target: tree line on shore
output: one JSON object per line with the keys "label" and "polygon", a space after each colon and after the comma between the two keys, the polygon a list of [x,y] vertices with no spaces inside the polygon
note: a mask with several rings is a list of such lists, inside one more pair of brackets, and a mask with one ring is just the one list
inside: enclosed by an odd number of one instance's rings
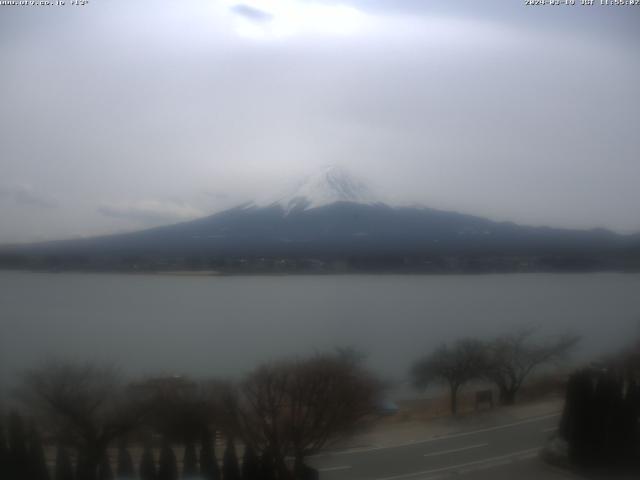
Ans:
{"label": "tree line on shore", "polygon": [[414,385],[419,388],[424,388],[433,383],[445,384],[449,389],[451,413],[455,415],[458,411],[458,393],[465,384],[475,380],[483,380],[495,384],[499,392],[499,400],[502,405],[511,405],[515,403],[517,394],[528,377],[538,368],[544,365],[565,359],[578,342],[580,337],[570,334],[544,340],[536,340],[534,329],[524,329],[517,332],[499,337],[487,342],[471,338],[461,339],[450,345],[444,345],[414,363],[410,371]]}
{"label": "tree line on shore", "polygon": [[[566,384],[564,407],[557,435],[566,445],[566,460],[570,466],[591,471],[599,469],[606,474],[619,470],[637,475],[640,465],[640,344],[585,367],[579,368],[569,375]],[[494,383],[498,389],[501,405],[514,404],[518,392],[530,374],[542,365],[564,359],[580,339],[573,335],[565,335],[544,341],[534,341],[532,329],[504,336],[488,342],[482,342],[476,339],[461,339],[451,345],[444,345],[416,362],[410,371],[416,386],[424,386],[432,382],[444,383],[449,387],[452,413],[457,413],[457,400],[459,389],[468,382],[480,379]]]}

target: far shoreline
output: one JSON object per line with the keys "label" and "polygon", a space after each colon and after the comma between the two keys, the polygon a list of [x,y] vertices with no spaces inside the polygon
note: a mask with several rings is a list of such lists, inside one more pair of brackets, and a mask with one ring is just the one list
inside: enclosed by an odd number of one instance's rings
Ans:
{"label": "far shoreline", "polygon": [[607,274],[634,275],[640,274],[639,270],[625,270],[609,269],[584,271],[576,270],[553,270],[505,271],[421,271],[324,271],[320,272],[306,271],[288,271],[276,272],[203,270],[160,270],[156,271],[116,270],[61,269],[16,269],[0,268],[0,273],[9,272],[43,274],[91,274],[144,276],[189,277],[256,277],[315,276],[319,277],[328,276],[404,276],[409,277],[424,276],[435,277],[462,276],[473,277],[503,275],[590,275]]}

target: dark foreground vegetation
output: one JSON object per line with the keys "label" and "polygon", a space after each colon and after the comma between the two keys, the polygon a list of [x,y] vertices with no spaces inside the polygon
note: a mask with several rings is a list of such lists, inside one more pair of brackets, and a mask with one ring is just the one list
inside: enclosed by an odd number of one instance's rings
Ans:
{"label": "dark foreground vegetation", "polygon": [[612,474],[617,471],[633,471],[640,475],[640,344],[637,347],[617,357],[594,366],[576,371],[570,376],[567,387],[565,407],[559,429],[561,438],[567,442],[568,450],[568,459],[572,465],[583,470],[600,471]]}
{"label": "dark foreground vegetation", "polygon": [[[52,361],[26,373],[15,395],[16,404],[10,414],[0,414],[0,480],[179,480],[317,480],[318,472],[306,464],[308,457],[366,427],[382,413],[384,385],[362,365],[362,356],[348,348],[331,353],[261,365],[238,383],[215,380],[197,381],[181,376],[150,377],[125,382],[117,370],[108,366]],[[566,449],[566,463],[588,473],[638,472],[640,465],[640,344],[635,349],[574,372],[567,380],[565,405],[558,434]],[[468,382],[478,379],[495,384],[501,405],[512,405],[529,376],[541,366],[564,359],[579,340],[573,334],[540,340],[531,329],[485,341],[465,339],[443,346],[416,362],[410,371],[417,386],[439,381],[450,388],[451,412],[457,414],[458,391]],[[494,390],[477,391],[484,401]]]}
{"label": "dark foreground vegetation", "polygon": [[[566,399],[557,437],[548,446],[545,454],[550,461],[575,468],[588,476],[594,475],[598,478],[610,478],[619,473],[637,478],[640,473],[640,343],[619,354],[577,370],[569,375],[564,388]],[[500,405],[512,405],[528,377],[539,367],[565,359],[580,339],[570,334],[542,341],[534,339],[533,330],[525,330],[518,333],[502,336],[487,342],[471,339],[461,339],[451,345],[444,345],[416,362],[410,370],[415,386],[423,387],[433,382],[444,384],[449,388],[451,413],[455,415],[458,410],[458,395],[462,387],[469,382],[479,380],[493,383],[498,391]],[[480,397],[491,399],[492,390],[476,391],[476,403]]]}
{"label": "dark foreground vegetation", "polygon": [[[317,472],[305,464],[305,458],[344,436],[352,433],[374,417],[381,392],[381,383],[361,366],[356,356],[345,352],[265,365],[257,369],[237,385],[218,381],[196,382],[183,377],[150,378],[124,384],[114,368],[70,363],[51,363],[28,373],[18,393],[22,414],[14,412],[4,418],[0,438],[0,478],[14,480],[106,480],[116,478],[149,480],[200,479],[241,480],[317,479]],[[56,446],[55,464],[52,469],[46,465],[44,444]]]}

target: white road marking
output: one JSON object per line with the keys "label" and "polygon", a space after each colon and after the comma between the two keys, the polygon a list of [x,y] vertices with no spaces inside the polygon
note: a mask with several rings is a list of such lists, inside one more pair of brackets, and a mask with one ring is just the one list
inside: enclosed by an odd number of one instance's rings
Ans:
{"label": "white road marking", "polygon": [[352,449],[325,453],[313,456],[316,457],[356,454],[388,449],[399,448],[415,445],[430,443],[442,440],[446,440],[456,438],[503,429],[544,420],[560,416],[560,412],[557,413],[531,418],[520,421],[472,431],[448,435],[438,436],[423,440],[409,442],[385,446],[378,446]]}
{"label": "white road marking", "polygon": [[325,472],[338,471],[350,469],[353,468],[350,466],[337,466],[333,467],[329,467],[316,469],[320,472]]}
{"label": "white road marking", "polygon": [[[506,457],[480,464],[457,470],[456,473],[461,474],[485,470],[513,463],[516,461],[521,461],[537,457],[540,448],[535,448],[533,449],[529,449],[519,454]],[[433,476],[428,478],[423,480],[433,480]]]}
{"label": "white road marking", "polygon": [[438,473],[451,470],[462,469],[468,467],[485,464],[499,462],[520,457],[527,456],[539,451],[539,447],[537,447],[510,453],[509,454],[493,457],[483,459],[444,467],[405,474],[379,478],[375,480],[396,480]]}
{"label": "white road marking", "polygon": [[548,433],[557,431],[557,427],[553,427],[551,428],[544,429],[543,428],[542,433]]}
{"label": "white road marking", "polygon": [[485,447],[489,445],[488,443],[482,443],[484,444],[479,444],[453,449],[446,450],[435,452],[424,454],[425,457],[432,457],[442,455],[450,454],[478,448]]}

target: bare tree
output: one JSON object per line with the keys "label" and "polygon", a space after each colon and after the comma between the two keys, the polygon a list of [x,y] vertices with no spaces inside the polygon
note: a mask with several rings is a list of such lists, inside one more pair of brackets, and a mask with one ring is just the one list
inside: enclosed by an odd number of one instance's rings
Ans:
{"label": "bare tree", "polygon": [[320,356],[295,364],[289,387],[289,420],[288,431],[295,459],[302,463],[305,456],[310,455],[320,450],[328,443],[339,439],[354,432],[374,411],[381,392],[381,383],[355,362],[342,357],[330,356]]}
{"label": "bare tree", "polygon": [[486,378],[495,383],[499,387],[500,402],[504,405],[514,404],[517,393],[528,376],[538,367],[544,364],[560,360],[566,356],[575,346],[579,340],[577,336],[569,334],[555,338],[537,342],[533,338],[535,329],[526,329],[517,333],[503,336],[498,338],[487,345],[487,351],[485,373]]}
{"label": "bare tree", "polygon": [[412,366],[411,373],[415,387],[425,388],[433,382],[448,384],[450,391],[450,404],[452,414],[457,414],[458,408],[458,394],[460,387],[471,380],[480,377],[484,371],[485,361],[485,350],[482,342],[472,339],[464,339],[456,342],[450,347],[445,344],[429,355],[419,360]]}
{"label": "bare tree", "polygon": [[141,397],[146,400],[148,414],[145,421],[151,428],[173,442],[184,443],[193,443],[199,440],[207,429],[219,419],[221,391],[224,391],[225,383],[213,380],[205,381],[195,381],[185,376],[163,376],[149,378],[131,384],[131,389],[139,392]]}
{"label": "bare tree", "polygon": [[241,434],[249,444],[273,458],[278,478],[290,478],[291,473],[286,469],[285,458],[293,454],[297,466],[302,466],[305,457],[318,451],[331,442],[338,440],[351,433],[375,412],[375,405],[381,391],[381,383],[376,379],[357,362],[338,354],[328,355],[318,355],[309,359],[289,361],[262,366],[250,375],[239,389],[237,401],[237,417]]}
{"label": "bare tree", "polygon": [[286,474],[285,460],[287,452],[285,409],[287,390],[290,372],[286,364],[263,365],[250,374],[237,390],[228,392],[226,404],[235,420],[234,431],[240,434],[246,443],[259,451],[269,451],[277,470]]}
{"label": "bare tree", "polygon": [[109,366],[53,361],[26,373],[20,394],[23,400],[37,418],[41,419],[50,430],[58,435],[59,439],[74,445],[81,451],[83,475],[84,480],[95,480],[100,462],[103,458],[110,443],[136,426],[145,412],[141,404],[124,388],[117,370]]}

